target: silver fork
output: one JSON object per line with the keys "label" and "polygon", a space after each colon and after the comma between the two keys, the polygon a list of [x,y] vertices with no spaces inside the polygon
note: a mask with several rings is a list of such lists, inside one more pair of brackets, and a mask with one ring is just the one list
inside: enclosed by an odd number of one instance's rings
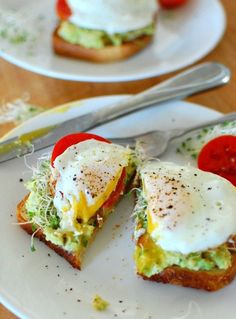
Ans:
{"label": "silver fork", "polygon": [[134,148],[136,147],[137,143],[142,146],[143,149],[148,157],[157,157],[163,154],[167,149],[171,141],[177,138],[183,137],[185,135],[193,131],[196,131],[204,128],[223,123],[231,121],[236,120],[236,112],[233,112],[226,115],[222,116],[215,120],[209,121],[201,124],[186,128],[182,128],[169,130],[165,131],[157,130],[148,132],[134,136],[127,137],[121,138],[109,138],[113,142],[122,145],[129,145],[129,147]]}

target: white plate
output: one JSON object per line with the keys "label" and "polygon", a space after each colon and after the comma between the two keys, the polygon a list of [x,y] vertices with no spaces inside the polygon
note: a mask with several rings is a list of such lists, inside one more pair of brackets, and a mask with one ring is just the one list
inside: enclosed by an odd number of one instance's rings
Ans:
{"label": "white plate", "polygon": [[[136,276],[134,270],[134,264],[132,259],[133,247],[131,239],[133,226],[130,218],[133,202],[131,197],[124,198],[87,251],[82,272],[75,270],[63,259],[36,240],[36,252],[32,253],[30,249],[30,238],[19,226],[13,225],[16,205],[26,193],[24,186],[18,180],[23,177],[25,181],[31,174],[25,166],[23,159],[8,162],[0,165],[0,192],[1,196],[0,233],[1,250],[0,269],[0,301],[12,311],[22,318],[39,319],[72,319],[76,318],[87,319],[116,318],[131,319],[201,319],[205,318],[210,319],[234,318],[236,311],[235,297],[236,289],[236,281],[224,289],[214,293],[208,293],[201,291],[168,285],[146,282]],[[165,129],[194,124],[213,119],[219,116],[218,112],[190,103],[181,101],[168,103],[147,109],[114,122],[92,131],[105,136],[123,136],[153,129]],[[27,130],[75,116],[117,101],[125,96],[107,96],[73,103],[42,114],[27,122],[7,136],[13,136]],[[96,312],[91,305],[91,301],[95,294],[99,294],[111,303],[109,309],[103,313]],[[165,158],[171,161],[184,163],[185,159],[176,154],[176,145],[172,146]],[[30,165],[35,164],[40,152],[27,159]],[[119,228],[114,227],[119,224]]]}
{"label": "white plate", "polygon": [[153,44],[135,56],[125,61],[121,62],[100,65],[91,63],[63,58],[54,55],[51,48],[51,35],[57,23],[54,10],[54,0],[44,0],[32,2],[31,0],[1,0],[1,7],[5,9],[21,9],[23,13],[23,20],[19,22],[21,29],[26,25],[27,32],[33,32],[38,29],[41,30],[35,43],[28,39],[24,44],[12,44],[7,40],[1,39],[0,44],[0,56],[12,63],[28,70],[52,77],[69,80],[82,81],[111,82],[109,81],[125,81],[141,79],[156,76],[177,70],[193,63],[200,59],[210,52],[217,44],[223,35],[225,28],[225,17],[223,8],[221,4],[218,0],[192,0],[185,6],[177,10],[167,11],[160,11],[157,26],[157,32],[155,36]]}

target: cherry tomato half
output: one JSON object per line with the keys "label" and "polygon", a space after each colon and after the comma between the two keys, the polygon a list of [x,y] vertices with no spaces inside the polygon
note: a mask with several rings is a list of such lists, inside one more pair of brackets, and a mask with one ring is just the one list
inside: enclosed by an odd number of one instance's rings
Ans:
{"label": "cherry tomato half", "polygon": [[90,139],[94,139],[100,141],[106,142],[107,143],[111,143],[110,141],[100,136],[93,134],[88,133],[84,133],[80,132],[82,133],[76,133],[65,136],[60,139],[55,145],[52,153],[51,160],[51,164],[53,167],[54,160],[55,160],[57,156],[61,155],[66,149],[72,145],[77,144],[83,141],[85,141]]}
{"label": "cherry tomato half", "polygon": [[186,0],[159,0],[160,5],[164,8],[167,9],[171,9],[182,5],[188,1]]}
{"label": "cherry tomato half", "polygon": [[71,16],[72,12],[69,6],[68,5],[66,0],[57,0],[56,9],[57,14],[60,19],[65,20],[66,20]]}
{"label": "cherry tomato half", "polygon": [[212,140],[207,143],[202,149],[198,157],[198,167],[202,170],[211,172],[221,176],[229,180],[232,184],[236,186],[236,136],[230,135],[223,135]]}

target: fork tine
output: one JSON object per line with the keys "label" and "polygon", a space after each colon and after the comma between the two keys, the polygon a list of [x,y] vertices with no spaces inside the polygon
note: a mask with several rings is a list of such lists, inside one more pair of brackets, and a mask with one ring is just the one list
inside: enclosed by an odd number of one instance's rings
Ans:
{"label": "fork tine", "polygon": [[115,138],[107,138],[110,140],[114,143],[122,145],[128,145],[132,148],[134,148],[138,139],[141,139],[145,137],[147,138],[156,132],[157,131],[149,131],[151,132],[147,132],[131,136],[127,137]]}
{"label": "fork tine", "polygon": [[129,137],[119,138],[110,138],[111,141],[117,144],[124,145],[129,145],[129,147],[139,150],[137,151],[142,154],[146,154],[146,157],[155,157],[159,156],[167,149],[168,143],[170,138],[168,132],[161,131],[155,130],[157,131],[152,131],[137,135]]}

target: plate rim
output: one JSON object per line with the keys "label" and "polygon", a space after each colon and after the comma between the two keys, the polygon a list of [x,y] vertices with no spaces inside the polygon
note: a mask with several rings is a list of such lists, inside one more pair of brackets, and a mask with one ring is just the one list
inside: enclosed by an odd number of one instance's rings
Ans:
{"label": "plate rim", "polygon": [[[10,135],[14,134],[14,132],[22,127],[26,124],[30,123],[32,119],[36,119],[39,117],[56,112],[62,108],[67,107],[72,107],[77,104],[81,103],[85,103],[91,101],[99,99],[110,98],[119,98],[119,97],[123,98],[131,96],[135,94],[107,94],[109,95],[104,95],[91,97],[79,99],[72,101],[66,102],[47,109],[44,111],[28,119],[15,127],[2,136],[0,138],[0,143],[7,139],[12,137]],[[79,106],[83,108],[83,104]]]}
{"label": "plate rim", "polygon": [[[117,98],[127,98],[135,94],[107,94],[109,95],[104,95],[85,98],[72,101],[57,105],[57,106],[49,108],[33,117],[28,119],[15,127],[2,136],[0,138],[0,143],[14,136],[14,132],[17,131],[33,120],[37,119],[43,116],[47,116],[47,115],[58,111],[62,108],[67,107],[72,108],[77,104],[82,103],[86,103],[90,101],[107,98],[107,99],[112,98],[110,99]],[[220,115],[224,114],[223,113],[217,110],[216,110],[204,105],[184,100],[178,100],[177,101],[183,101],[182,102],[206,109],[210,110],[219,114]],[[165,102],[160,104],[175,102],[176,100],[170,100],[170,101]],[[83,104],[79,106],[81,107],[85,106]]]}
{"label": "plate rim", "polygon": [[181,64],[172,68],[166,68],[165,72],[164,70],[157,74],[153,69],[148,72],[143,72],[136,75],[117,75],[119,76],[102,75],[88,76],[84,74],[82,75],[75,75],[62,72],[58,71],[53,71],[33,65],[29,63],[19,60],[16,58],[0,49],[0,57],[12,64],[28,71],[51,78],[69,81],[94,82],[102,83],[117,82],[126,82],[156,77],[176,71],[192,65],[206,56],[219,44],[222,39],[226,29],[227,22],[227,18],[225,10],[223,5],[220,0],[214,0],[215,4],[218,9],[221,19],[219,19],[220,25],[218,32],[219,33],[215,40],[210,45],[206,46],[205,50],[201,54],[197,54],[192,58]]}

